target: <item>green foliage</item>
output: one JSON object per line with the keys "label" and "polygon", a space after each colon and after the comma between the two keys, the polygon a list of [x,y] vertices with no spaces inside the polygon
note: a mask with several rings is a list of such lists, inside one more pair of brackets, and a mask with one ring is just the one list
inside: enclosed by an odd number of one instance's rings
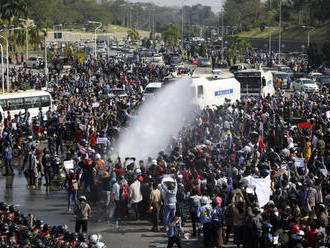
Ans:
{"label": "green foliage", "polygon": [[142,40],[142,46],[148,49],[150,49],[152,45],[152,43],[150,39],[146,38],[145,38],[143,39]]}
{"label": "green foliage", "polygon": [[28,83],[24,83],[26,84],[23,84],[19,87],[23,90],[30,90],[31,88],[30,84]]}
{"label": "green foliage", "polygon": [[173,24],[169,24],[164,26],[163,25],[161,36],[162,34],[162,38],[166,44],[170,46],[174,46],[177,43],[180,36],[180,33],[177,27]]}
{"label": "green foliage", "polygon": [[139,40],[140,38],[139,34],[137,30],[133,28],[134,29],[129,29],[127,32],[127,38],[131,40]]}
{"label": "green foliage", "polygon": [[205,43],[202,43],[199,50],[199,55],[202,57],[206,57],[206,48]]}
{"label": "green foliage", "polygon": [[308,60],[309,66],[313,69],[314,69],[318,68],[321,63],[322,63],[321,59],[322,59],[321,55],[318,52],[318,48],[316,43],[315,42],[311,42],[309,48],[307,50]]}
{"label": "green foliage", "polygon": [[330,40],[327,41],[323,44],[322,51],[324,55],[324,59],[326,64],[329,66],[330,64]]}

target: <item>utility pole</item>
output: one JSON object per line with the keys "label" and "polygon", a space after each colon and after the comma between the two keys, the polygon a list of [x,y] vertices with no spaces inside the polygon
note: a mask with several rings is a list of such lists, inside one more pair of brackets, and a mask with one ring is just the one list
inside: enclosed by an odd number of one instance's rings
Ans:
{"label": "utility pole", "polygon": [[221,43],[221,60],[223,60],[224,52],[224,30],[223,15],[224,10],[223,7],[221,13],[222,25],[221,32],[222,36]]}
{"label": "utility pole", "polygon": [[279,57],[279,65],[281,61],[281,17],[282,19],[281,15],[282,9],[281,11],[282,5],[282,0],[280,0],[280,9],[279,24],[279,45],[278,49]]}

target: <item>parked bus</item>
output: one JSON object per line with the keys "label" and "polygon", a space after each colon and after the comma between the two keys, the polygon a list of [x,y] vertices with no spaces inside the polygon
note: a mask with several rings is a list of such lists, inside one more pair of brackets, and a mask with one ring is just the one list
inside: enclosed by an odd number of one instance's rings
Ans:
{"label": "parked bus", "polygon": [[253,97],[265,97],[268,95],[274,95],[275,91],[273,83],[273,76],[271,72],[269,71],[266,72],[262,70],[249,69],[251,70],[246,70],[240,71],[235,74],[235,78],[240,82],[241,88],[241,95],[243,98],[252,96]]}
{"label": "parked bus", "polygon": [[3,117],[7,117],[8,110],[12,117],[16,114],[24,114],[26,110],[30,113],[30,118],[38,116],[39,110],[41,108],[44,116],[48,110],[52,107],[52,99],[50,93],[46,91],[27,90],[29,91],[16,92],[14,93],[8,93],[0,94],[0,105],[2,109],[1,115]]}

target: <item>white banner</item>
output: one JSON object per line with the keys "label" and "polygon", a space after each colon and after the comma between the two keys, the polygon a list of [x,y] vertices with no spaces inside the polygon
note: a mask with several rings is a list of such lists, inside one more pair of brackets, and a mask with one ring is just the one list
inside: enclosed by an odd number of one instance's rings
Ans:
{"label": "white banner", "polygon": [[303,158],[297,158],[296,156],[295,161],[295,165],[298,169],[299,167],[304,168],[305,166],[305,159]]}
{"label": "white banner", "polygon": [[271,184],[270,175],[269,175],[265,178],[256,179],[252,177],[250,179],[251,185],[256,187],[256,192],[260,208],[264,206],[269,202],[271,193]]}
{"label": "white banner", "polygon": [[101,138],[97,138],[97,144],[102,144],[107,145],[108,139],[105,137]]}
{"label": "white banner", "polygon": [[92,106],[94,108],[96,108],[100,106],[99,102],[95,102],[97,103],[93,103]]}

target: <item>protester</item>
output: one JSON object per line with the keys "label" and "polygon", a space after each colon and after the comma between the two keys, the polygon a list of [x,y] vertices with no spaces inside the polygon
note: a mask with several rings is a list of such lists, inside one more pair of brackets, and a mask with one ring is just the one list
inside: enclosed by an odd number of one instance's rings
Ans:
{"label": "protester", "polygon": [[78,234],[82,228],[82,233],[87,233],[88,231],[88,219],[91,214],[91,208],[87,202],[86,201],[86,197],[84,196],[80,196],[79,199],[79,203],[75,208],[74,212],[76,216],[76,219],[75,230]]}

